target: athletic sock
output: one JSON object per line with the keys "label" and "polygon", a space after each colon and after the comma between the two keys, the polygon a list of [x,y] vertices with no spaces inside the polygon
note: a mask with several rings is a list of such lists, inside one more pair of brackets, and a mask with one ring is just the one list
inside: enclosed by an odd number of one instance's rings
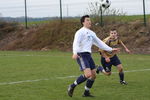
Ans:
{"label": "athletic sock", "polygon": [[86,83],[85,90],[85,91],[89,91],[90,89],[90,87],[91,89],[95,80],[89,79],[88,79]]}
{"label": "athletic sock", "polygon": [[73,86],[73,88],[87,80],[87,79],[84,75],[80,75],[77,79],[78,80],[74,80],[76,81],[71,85],[72,88]]}
{"label": "athletic sock", "polygon": [[119,73],[120,81],[124,81],[124,73],[122,72]]}
{"label": "athletic sock", "polygon": [[101,66],[100,65],[97,69],[98,71],[103,72],[104,70],[105,69]]}

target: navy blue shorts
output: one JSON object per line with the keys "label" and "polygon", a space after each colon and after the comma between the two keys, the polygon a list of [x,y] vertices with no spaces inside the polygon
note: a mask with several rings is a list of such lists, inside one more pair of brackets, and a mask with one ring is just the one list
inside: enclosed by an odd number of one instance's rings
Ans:
{"label": "navy blue shorts", "polygon": [[91,53],[85,52],[81,53],[77,53],[79,54],[77,55],[81,57],[77,58],[77,62],[80,66],[80,70],[82,71],[87,68],[90,68],[92,70],[96,68],[95,64],[91,56]]}
{"label": "navy blue shorts", "polygon": [[111,59],[110,57],[110,62],[106,62],[104,57],[101,57],[101,61],[102,65],[106,72],[111,72],[111,69],[112,65],[116,66],[120,64],[121,64],[121,62],[117,56],[118,55],[114,55]]}

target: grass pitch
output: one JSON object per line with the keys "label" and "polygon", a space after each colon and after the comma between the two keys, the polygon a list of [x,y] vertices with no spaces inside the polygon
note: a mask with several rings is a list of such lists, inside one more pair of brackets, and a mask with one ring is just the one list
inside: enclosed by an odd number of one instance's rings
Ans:
{"label": "grass pitch", "polygon": [[[72,83],[76,78],[76,76],[79,76],[82,72],[79,71],[79,67],[75,61],[71,59],[72,53],[60,52],[55,51],[43,52],[27,52],[1,51],[0,54],[0,100],[150,100],[150,55],[136,55],[120,54],[119,56],[121,60],[124,67],[125,73],[125,79],[128,83],[127,87],[119,84],[119,79],[117,71],[115,67],[112,68],[112,71],[115,73],[108,77],[101,74],[96,76],[97,78],[92,89],[91,88],[91,93],[97,97],[91,98],[85,98],[81,96],[84,90],[85,83],[81,84],[75,89],[74,94],[72,98],[68,97],[67,93],[67,89],[68,85]],[[99,55],[96,53],[94,53],[93,56],[96,64],[100,64],[99,59]]]}

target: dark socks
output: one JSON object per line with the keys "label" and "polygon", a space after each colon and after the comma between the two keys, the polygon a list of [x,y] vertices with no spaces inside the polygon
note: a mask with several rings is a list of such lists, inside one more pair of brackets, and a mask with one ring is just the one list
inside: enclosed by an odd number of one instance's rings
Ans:
{"label": "dark socks", "polygon": [[96,69],[101,72],[104,70],[102,66],[100,66]]}
{"label": "dark socks", "polygon": [[75,82],[70,86],[73,87],[73,88],[87,80],[87,79],[84,75],[80,75],[82,76],[79,76]]}
{"label": "dark socks", "polygon": [[120,81],[124,81],[124,73],[122,72],[119,73]]}
{"label": "dark socks", "polygon": [[85,90],[85,92],[89,92],[90,88],[92,88],[93,84],[95,80],[89,79],[88,79],[86,83]]}

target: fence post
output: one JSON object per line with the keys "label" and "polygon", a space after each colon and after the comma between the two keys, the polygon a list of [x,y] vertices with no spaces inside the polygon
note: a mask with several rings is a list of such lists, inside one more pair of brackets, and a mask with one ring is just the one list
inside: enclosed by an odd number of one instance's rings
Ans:
{"label": "fence post", "polygon": [[60,0],[60,19],[62,22],[62,1]]}
{"label": "fence post", "polygon": [[24,4],[25,2],[25,22],[26,30],[28,28],[27,23],[28,23],[27,16],[27,7],[26,0],[25,0]]}
{"label": "fence post", "polygon": [[103,26],[103,13],[102,6],[100,6],[101,19],[100,25],[101,25],[102,28]]}
{"label": "fence post", "polygon": [[146,20],[145,7],[145,0],[143,0],[143,10],[144,22],[144,26],[148,26],[146,24]]}

